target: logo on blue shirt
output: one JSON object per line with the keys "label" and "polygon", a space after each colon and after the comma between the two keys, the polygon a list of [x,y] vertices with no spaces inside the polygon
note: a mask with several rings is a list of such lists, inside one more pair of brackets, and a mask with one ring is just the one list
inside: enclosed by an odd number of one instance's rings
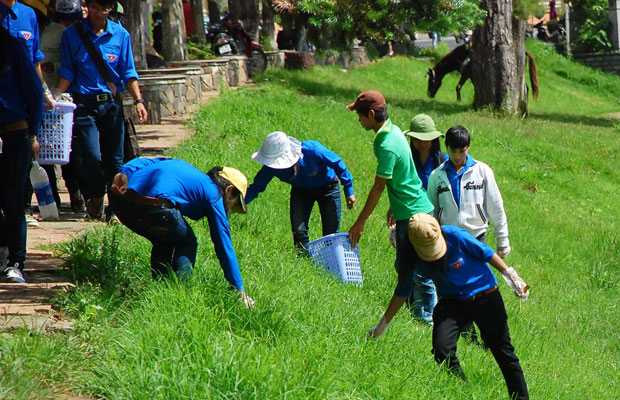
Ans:
{"label": "logo on blue shirt", "polygon": [[32,32],[26,31],[20,31],[20,35],[26,40],[30,40],[31,39],[33,35]]}

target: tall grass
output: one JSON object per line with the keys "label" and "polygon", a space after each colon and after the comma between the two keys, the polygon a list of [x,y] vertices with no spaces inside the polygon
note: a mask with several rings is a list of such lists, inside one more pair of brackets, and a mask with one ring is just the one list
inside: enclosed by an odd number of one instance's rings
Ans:
{"label": "tall grass", "polygon": [[[231,216],[232,233],[247,291],[256,301],[256,309],[247,311],[227,288],[210,240],[206,221],[193,223],[200,245],[194,277],[188,284],[172,280],[152,282],[149,277],[148,243],[120,226],[90,233],[66,247],[79,289],[59,303],[79,320],[74,334],[44,336],[20,331],[0,340],[0,398],[52,398],[60,390],[113,399],[179,399],[186,398],[393,399],[405,398],[494,399],[507,397],[504,381],[490,353],[462,340],[457,349],[469,381],[463,384],[435,365],[430,352],[431,328],[413,321],[403,309],[381,341],[367,341],[364,334],[379,318],[395,285],[394,252],[388,242],[384,218],[388,203],[385,195],[367,224],[360,245],[364,279],[363,287],[345,285],[319,271],[309,260],[295,256],[288,214],[288,186],[275,180],[249,207],[249,214]],[[224,93],[198,112],[192,122],[197,135],[171,152],[206,170],[214,165],[231,165],[245,172],[250,180],[261,166],[250,159],[267,133],[279,129],[301,140],[316,139],[343,157],[354,177],[358,204],[353,211],[344,210],[341,229],[346,232],[355,220],[372,185],[376,163],[372,151],[372,134],[362,129],[354,114],[344,109],[362,89],[376,89],[386,94],[391,120],[405,129],[415,113],[431,114],[441,132],[461,123],[474,135],[470,154],[492,166],[504,198],[513,250],[507,260],[532,287],[532,296],[523,304],[501,283],[512,336],[533,399],[607,399],[619,395],[620,317],[619,214],[616,209],[620,143],[616,121],[603,116],[618,110],[620,79],[573,64],[534,42],[527,44],[537,59],[542,91],[540,101],[531,103],[530,119],[502,119],[490,112],[472,111],[473,88],[468,82],[463,89],[463,104],[455,103],[456,75],[447,77],[435,100],[425,98],[428,62],[397,57],[348,71],[335,67],[316,68],[311,73],[269,69],[257,85]],[[320,237],[320,220],[312,215],[310,238]],[[41,382],[34,377],[49,371],[49,379]],[[62,368],[54,368],[52,361],[64,362]],[[25,388],[19,376],[31,383]]]}

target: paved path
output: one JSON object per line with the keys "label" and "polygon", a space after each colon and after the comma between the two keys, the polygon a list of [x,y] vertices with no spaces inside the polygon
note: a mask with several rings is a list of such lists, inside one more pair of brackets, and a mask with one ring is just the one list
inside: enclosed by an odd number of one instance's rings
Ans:
{"label": "paved path", "polygon": [[[84,214],[71,213],[69,206],[69,197],[61,178],[58,183],[62,203],[59,221],[39,221],[39,227],[28,227],[27,256],[25,267],[26,284],[0,282],[0,331],[26,326],[31,329],[45,332],[72,328],[72,322],[51,307],[49,299],[60,291],[69,289],[73,286],[62,274],[67,271],[62,267],[62,260],[53,256],[50,245],[67,241],[85,230],[105,223],[89,221]],[[163,118],[161,125],[136,125],[139,141],[144,155],[148,157],[162,155],[163,151],[174,146],[193,133],[183,126],[187,117]]]}

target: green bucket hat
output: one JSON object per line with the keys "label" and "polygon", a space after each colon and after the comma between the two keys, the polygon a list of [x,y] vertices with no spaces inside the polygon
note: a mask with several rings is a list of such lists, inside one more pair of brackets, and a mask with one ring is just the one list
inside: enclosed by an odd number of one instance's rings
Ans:
{"label": "green bucket hat", "polygon": [[421,140],[428,141],[433,140],[443,135],[442,133],[436,130],[435,125],[431,117],[425,114],[417,114],[411,121],[410,125],[410,129],[404,132],[407,135],[415,138]]}

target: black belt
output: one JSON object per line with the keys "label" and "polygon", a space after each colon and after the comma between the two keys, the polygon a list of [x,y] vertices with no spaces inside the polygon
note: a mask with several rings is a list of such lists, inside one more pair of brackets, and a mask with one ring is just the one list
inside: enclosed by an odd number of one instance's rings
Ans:
{"label": "black belt", "polygon": [[78,104],[88,104],[88,105],[111,102],[115,100],[114,96],[109,93],[103,93],[99,94],[88,95],[80,94],[72,94],[74,101]]}
{"label": "black belt", "polygon": [[170,200],[140,195],[135,191],[130,189],[124,194],[123,198],[130,202],[138,204],[144,205],[161,208],[175,208],[174,204]]}
{"label": "black belt", "polygon": [[494,292],[498,289],[498,286],[497,285],[491,288],[477,293],[468,299],[469,300],[476,300],[478,299]]}
{"label": "black belt", "polygon": [[28,121],[26,120],[22,120],[14,122],[0,124],[0,134],[5,134],[17,131],[25,130],[29,128]]}

